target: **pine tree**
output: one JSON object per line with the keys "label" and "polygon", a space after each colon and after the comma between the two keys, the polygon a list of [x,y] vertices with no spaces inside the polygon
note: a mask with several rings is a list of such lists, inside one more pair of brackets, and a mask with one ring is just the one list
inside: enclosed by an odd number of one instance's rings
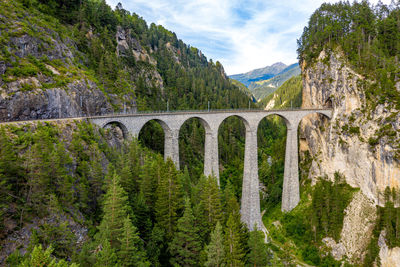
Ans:
{"label": "pine tree", "polygon": [[227,215],[228,216],[233,213],[239,213],[239,204],[235,195],[233,185],[228,181],[224,191],[224,209]]}
{"label": "pine tree", "polygon": [[194,209],[194,213],[196,217],[196,223],[199,227],[201,237],[208,242],[209,235],[212,230],[215,226],[218,221],[222,221],[223,217],[222,207],[220,193],[218,185],[216,179],[211,176],[206,178],[203,174],[199,180],[198,184],[193,190],[193,196],[192,201],[196,204]]}
{"label": "pine tree", "polygon": [[142,239],[147,240],[151,232],[152,228],[151,213],[149,208],[146,204],[144,196],[142,192],[138,192],[140,193],[135,196],[133,203],[134,203],[132,208],[135,215],[135,219],[134,223],[137,227],[139,232]]}
{"label": "pine tree", "polygon": [[142,247],[141,242],[135,227],[130,220],[129,216],[127,216],[124,221],[122,237],[118,240],[121,242],[121,246],[118,252],[119,259],[121,266],[149,266],[150,264],[146,261],[145,254],[142,250],[138,249]]}
{"label": "pine tree", "polygon": [[182,206],[182,196],[181,187],[178,181],[177,174],[174,164],[170,158],[164,165],[158,186],[156,194],[157,198],[155,205],[156,211],[156,219],[158,224],[165,230],[167,238],[171,239],[176,228],[176,224],[178,217],[178,213]]}
{"label": "pine tree", "polygon": [[61,260],[57,262],[55,258],[53,258],[51,254],[52,254],[53,250],[51,246],[50,246],[45,250],[44,251],[42,247],[43,246],[39,245],[34,247],[33,251],[30,253],[28,258],[20,264],[17,266],[22,267],[42,266],[53,267],[78,267],[78,265],[74,263],[70,264],[69,264],[63,260]]}
{"label": "pine tree", "polygon": [[186,196],[190,197],[191,195],[191,181],[189,172],[187,166],[184,167],[183,173],[179,174],[179,179],[181,184],[182,184],[184,192],[185,192]]}
{"label": "pine tree", "polygon": [[116,251],[111,246],[111,242],[107,239],[103,239],[99,246],[97,248],[98,251],[96,255],[96,266],[112,267],[117,265],[118,259]]}
{"label": "pine tree", "polygon": [[127,197],[125,192],[119,183],[119,176],[114,172],[106,194],[104,203],[103,212],[103,218],[99,226],[99,230],[98,237],[99,240],[109,240],[112,248],[120,248],[120,242],[119,240],[123,233],[124,221],[127,215],[130,214],[127,204]]}
{"label": "pine tree", "polygon": [[206,220],[208,223],[209,228],[213,228],[215,226],[216,222],[221,220],[222,216],[222,209],[220,193],[216,178],[212,176],[208,176],[210,177],[205,178],[205,183],[201,191],[201,198],[200,202],[204,210]]}
{"label": "pine tree", "polygon": [[191,204],[189,199],[186,199],[185,204],[185,210],[183,216],[178,220],[177,227],[177,231],[172,241],[169,246],[169,250],[172,256],[171,260],[171,264],[177,264],[181,266],[197,266],[199,262],[199,258],[201,249],[201,244],[200,239],[198,235],[198,229],[194,225],[195,219],[192,212]]}
{"label": "pine tree", "polygon": [[[268,262],[268,257],[267,248],[264,239],[265,237],[263,231],[254,230],[250,232],[250,235],[248,243],[250,250],[249,256],[248,257],[249,263],[253,266],[266,266]],[[253,229],[257,229],[256,227]]]}
{"label": "pine tree", "polygon": [[225,230],[225,261],[227,266],[235,267],[240,266],[245,266],[243,261],[244,257],[243,247],[242,249],[240,230],[240,226],[235,218],[233,213],[231,213],[227,222]]}
{"label": "pine tree", "polygon": [[165,243],[165,234],[163,230],[157,225],[156,224],[153,228],[146,246],[146,250],[148,257],[152,264],[152,266],[160,266],[159,259],[161,253],[164,249]]}
{"label": "pine tree", "polygon": [[209,267],[216,267],[223,266],[223,264],[225,256],[224,243],[222,227],[219,221],[218,221],[214,230],[211,234],[211,240],[209,244],[206,248],[207,258],[205,265]]}

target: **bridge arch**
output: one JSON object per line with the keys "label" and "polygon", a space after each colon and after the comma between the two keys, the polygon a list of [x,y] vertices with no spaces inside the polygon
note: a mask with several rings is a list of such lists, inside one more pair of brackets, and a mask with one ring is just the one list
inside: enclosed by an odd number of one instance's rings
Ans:
{"label": "bridge arch", "polygon": [[[248,133],[252,131],[252,128],[249,120],[244,116],[236,114],[224,114],[219,119],[215,126],[216,130],[217,148],[215,152],[217,153],[215,161],[219,163],[218,165],[224,166],[222,171],[219,176],[221,186],[224,187],[229,180],[237,196],[242,196],[244,175],[245,161],[245,147],[238,141],[245,137],[244,144],[249,144]],[[227,131],[223,131],[225,127]]]}
{"label": "bridge arch", "polygon": [[160,119],[156,118],[146,118],[146,120],[143,120],[136,130],[137,132],[137,137],[142,143],[144,145],[160,153],[165,155],[165,143],[167,138],[171,133],[171,129],[168,124],[164,121]]}
{"label": "bridge arch", "polygon": [[211,127],[209,123],[209,122],[200,116],[191,116],[182,121],[181,128],[183,124],[184,124],[189,120],[194,119],[198,119],[203,126],[206,131],[206,132],[211,131]]}
{"label": "bridge arch", "polygon": [[272,206],[281,202],[282,198],[282,193],[284,170],[283,161],[285,156],[286,146],[286,139],[288,130],[291,126],[291,122],[284,116],[278,113],[271,113],[262,117],[258,124],[257,131],[257,157],[259,166],[257,171],[260,183],[263,185],[264,190],[260,190],[260,207],[267,210]]}
{"label": "bridge arch", "polygon": [[[213,151],[210,150],[210,134],[212,134],[212,129],[208,121],[204,118],[200,116],[189,116],[183,119],[179,127],[179,162],[181,170],[186,166],[191,177],[200,177],[203,173],[207,176],[213,173],[212,167],[207,159],[212,156]],[[191,163],[198,163],[196,164],[189,164]],[[189,148],[195,148],[193,150]]]}
{"label": "bridge arch", "polygon": [[128,129],[125,124],[118,120],[113,120],[106,122],[102,127],[103,129],[107,129],[111,127],[116,126],[121,129],[123,136],[124,139],[127,139],[129,135],[129,133]]}
{"label": "bridge arch", "polygon": [[251,128],[249,120],[247,120],[244,116],[237,114],[232,114],[225,116],[219,123],[217,127],[219,132],[219,130],[222,124],[223,123],[230,118],[235,117],[239,118],[243,123],[245,126],[246,130],[251,130]]}

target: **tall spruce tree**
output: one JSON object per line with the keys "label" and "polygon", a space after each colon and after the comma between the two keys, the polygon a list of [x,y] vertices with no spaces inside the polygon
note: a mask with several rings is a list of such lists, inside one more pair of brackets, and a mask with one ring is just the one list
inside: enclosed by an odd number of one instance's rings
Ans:
{"label": "tall spruce tree", "polygon": [[171,159],[168,159],[164,165],[163,163],[163,167],[156,193],[157,199],[155,204],[156,212],[156,221],[165,231],[167,238],[171,240],[176,229],[176,223],[178,219],[178,213],[182,208],[183,200],[182,195],[181,186],[178,180],[177,171]]}
{"label": "tall spruce tree", "polygon": [[228,219],[225,230],[225,261],[227,266],[236,267],[240,266],[244,266],[244,258],[245,254],[241,242],[240,225],[237,220],[234,219],[235,214],[231,213]]}
{"label": "tall spruce tree", "polygon": [[269,256],[268,257],[267,248],[264,240],[265,238],[264,232],[256,230],[256,226],[253,231],[250,232],[250,235],[248,243],[250,250],[248,257],[248,260],[252,267],[253,266],[265,266],[267,265]]}
{"label": "tall spruce tree", "polygon": [[221,198],[219,189],[216,178],[211,176],[207,177],[203,175],[199,180],[198,184],[193,191],[192,202],[196,203],[194,210],[194,212],[196,219],[196,223],[199,227],[201,237],[208,242],[209,235],[212,230],[215,226],[217,222],[222,220],[223,216]]}
{"label": "tall spruce tree", "polygon": [[128,198],[120,183],[120,178],[114,171],[106,193],[103,211],[103,218],[99,226],[99,232],[97,236],[98,242],[101,246],[100,252],[99,252],[97,257],[100,262],[104,261],[111,262],[110,265],[115,259],[114,254],[118,256],[118,260],[122,266],[147,266],[146,258],[137,231],[130,218],[131,211],[128,205]]}
{"label": "tall spruce tree", "polygon": [[212,176],[208,176],[210,177],[205,178],[205,183],[201,191],[200,202],[203,208],[206,221],[208,222],[208,226],[212,229],[216,225],[217,221],[220,221],[222,217],[222,209],[221,198],[219,189],[216,178]]}
{"label": "tall spruce tree", "polygon": [[112,248],[120,248],[120,239],[123,233],[124,221],[128,214],[130,214],[127,202],[128,199],[126,193],[120,185],[120,178],[114,170],[105,197],[104,205],[103,210],[103,217],[99,227],[98,239],[101,240],[105,239],[110,241]]}
{"label": "tall spruce tree", "polygon": [[20,267],[26,267],[39,266],[60,267],[78,267],[78,265],[74,263],[70,264],[66,262],[63,260],[61,260],[57,262],[55,258],[53,257],[52,256],[53,249],[51,246],[44,250],[43,249],[41,245],[37,245],[39,246],[35,246],[32,252],[27,259],[25,259],[22,263],[17,266]]}
{"label": "tall spruce tree", "polygon": [[171,264],[175,265],[184,266],[199,266],[199,261],[201,249],[201,243],[200,239],[198,235],[198,230],[194,223],[195,221],[191,207],[190,200],[186,197],[185,204],[185,208],[183,216],[178,220],[177,227],[177,231],[172,241],[169,246],[169,250],[172,256],[171,260]]}
{"label": "tall spruce tree", "polygon": [[207,258],[205,265],[209,267],[216,267],[223,266],[224,264],[225,254],[224,241],[222,227],[219,221],[218,221],[214,230],[211,234],[211,240],[209,244],[206,248]]}
{"label": "tall spruce tree", "polygon": [[121,246],[118,252],[119,259],[121,266],[150,266],[150,262],[146,261],[146,256],[144,251],[138,248],[142,247],[141,241],[136,230],[136,228],[132,223],[128,215],[124,220],[122,237],[118,240],[121,242]]}

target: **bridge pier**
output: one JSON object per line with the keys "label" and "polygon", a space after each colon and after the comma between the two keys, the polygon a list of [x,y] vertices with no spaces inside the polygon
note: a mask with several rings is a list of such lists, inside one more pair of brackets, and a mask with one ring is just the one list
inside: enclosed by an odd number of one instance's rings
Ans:
{"label": "bridge pier", "polygon": [[287,127],[287,135],[285,156],[284,175],[283,187],[282,200],[282,205],[281,209],[285,212],[290,211],[297,206],[300,200],[299,180],[298,169],[298,138],[297,134],[298,128],[298,122],[289,124]]}
{"label": "bridge pier", "polygon": [[178,170],[180,169],[179,162],[179,128],[177,129],[171,129],[165,130],[165,135],[164,152],[164,156],[165,162],[169,157],[173,161],[175,165]]}
{"label": "bridge pier", "polygon": [[205,142],[204,163],[204,175],[207,176],[213,175],[217,178],[218,186],[219,184],[219,162],[218,141],[218,128],[216,129],[206,129],[205,138]]}
{"label": "bridge pier", "polygon": [[244,166],[243,183],[242,189],[241,210],[241,220],[247,225],[250,230],[253,230],[255,225],[260,230],[262,230],[262,225],[260,209],[259,184],[258,173],[258,163],[257,140],[257,126],[255,127],[248,127],[251,129],[246,129],[245,146]]}

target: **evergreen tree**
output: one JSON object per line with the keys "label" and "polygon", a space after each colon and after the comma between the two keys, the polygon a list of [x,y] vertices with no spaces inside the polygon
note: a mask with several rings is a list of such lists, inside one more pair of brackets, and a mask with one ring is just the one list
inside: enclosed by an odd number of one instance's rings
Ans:
{"label": "evergreen tree", "polygon": [[204,210],[204,214],[209,227],[212,228],[215,226],[216,222],[221,220],[222,216],[222,209],[220,193],[216,177],[210,176],[205,179],[205,183],[201,191],[200,202]]}
{"label": "evergreen tree", "polygon": [[146,250],[148,257],[152,264],[152,266],[160,266],[159,259],[161,254],[164,250],[165,238],[165,234],[163,230],[157,225],[156,224],[153,228],[149,238],[149,240],[146,247]]}
{"label": "evergreen tree", "polygon": [[227,266],[236,267],[240,266],[244,266],[244,259],[245,253],[243,252],[243,248],[241,243],[240,226],[235,218],[233,213],[231,213],[227,222],[225,230],[225,261]]}
{"label": "evergreen tree", "polygon": [[147,266],[151,265],[145,260],[145,253],[141,250],[137,248],[142,248],[141,242],[138,235],[136,231],[136,227],[132,223],[128,215],[124,221],[122,238],[120,238],[121,246],[118,252],[118,256],[121,266]]}
{"label": "evergreen tree", "polygon": [[191,179],[187,166],[184,167],[183,173],[179,174],[179,179],[185,193],[187,197],[190,197],[191,195]]}
{"label": "evergreen tree", "polygon": [[239,204],[237,199],[235,195],[234,189],[231,183],[228,181],[224,191],[224,209],[227,215],[228,216],[233,213],[239,213]]}
{"label": "evergreen tree", "polygon": [[160,227],[162,227],[165,231],[167,238],[171,239],[176,228],[176,223],[178,218],[178,214],[181,209],[182,205],[182,196],[181,187],[179,183],[177,175],[177,171],[171,159],[168,159],[163,166],[162,173],[158,185],[156,193],[157,199],[155,204],[156,212],[156,219]]}
{"label": "evergreen tree", "polygon": [[206,178],[203,174],[196,187],[194,197],[193,202],[198,203],[195,207],[196,222],[200,229],[200,234],[203,239],[208,240],[209,235],[212,230],[215,226],[217,222],[223,219],[222,205],[221,200],[220,193],[216,178],[211,176],[207,177]]}
{"label": "evergreen tree", "polygon": [[197,266],[199,263],[199,259],[201,248],[201,243],[200,239],[198,235],[198,229],[194,225],[194,218],[190,202],[191,201],[187,198],[185,202],[185,208],[183,216],[178,220],[177,227],[177,231],[172,241],[169,246],[169,250],[172,256],[171,261],[173,265],[177,264],[181,266]]}
{"label": "evergreen tree", "polygon": [[51,256],[53,250],[50,245],[46,250],[43,250],[43,249],[41,245],[39,245],[34,247],[33,251],[29,254],[27,259],[20,264],[19,267],[45,266],[48,267],[78,267],[78,265],[74,263],[70,264],[69,264],[63,260],[61,260],[57,262],[56,259]]}
{"label": "evergreen tree", "polygon": [[128,199],[125,192],[119,182],[120,178],[114,171],[105,196],[104,206],[103,210],[104,215],[99,227],[99,231],[97,238],[102,246],[97,256],[97,261],[106,264],[113,264],[117,256],[122,266],[144,266],[148,265],[145,258],[145,254],[142,249],[142,246],[135,227],[132,223],[130,216],[131,212],[128,206]]}
{"label": "evergreen tree", "polygon": [[96,252],[96,266],[112,267],[117,265],[118,261],[117,253],[116,253],[115,249],[112,248],[111,245],[110,241],[107,239],[103,239],[99,246],[97,247]]}
{"label": "evergreen tree", "polygon": [[[250,250],[250,252],[248,258],[249,263],[253,266],[265,266],[267,265],[269,256],[268,257],[267,248],[265,242],[265,236],[263,232],[258,230],[254,230],[250,232],[250,235],[248,243]],[[257,229],[256,227],[253,229]]]}
{"label": "evergreen tree", "polygon": [[214,230],[211,234],[211,240],[209,244],[206,248],[207,258],[205,265],[209,267],[215,267],[224,266],[225,252],[224,247],[224,243],[222,227],[219,221],[218,221]]}

